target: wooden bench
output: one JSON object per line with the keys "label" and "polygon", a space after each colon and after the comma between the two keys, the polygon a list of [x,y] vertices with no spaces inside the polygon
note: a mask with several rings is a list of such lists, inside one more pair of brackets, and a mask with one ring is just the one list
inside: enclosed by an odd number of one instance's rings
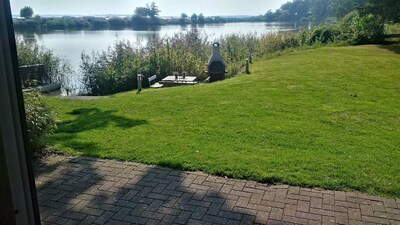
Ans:
{"label": "wooden bench", "polygon": [[[157,76],[155,75],[152,76],[148,78],[150,88],[159,88],[163,87],[163,84],[161,84],[157,82],[156,81]],[[152,83],[153,81],[153,85]]]}

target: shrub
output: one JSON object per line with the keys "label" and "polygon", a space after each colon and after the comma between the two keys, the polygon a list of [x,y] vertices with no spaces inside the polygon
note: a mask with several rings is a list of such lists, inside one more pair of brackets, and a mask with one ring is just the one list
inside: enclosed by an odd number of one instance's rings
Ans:
{"label": "shrub", "polygon": [[265,35],[258,41],[256,51],[257,56],[261,57],[264,56],[291,48],[294,48],[302,46],[302,32],[277,32],[279,33],[269,34]]}
{"label": "shrub", "polygon": [[398,24],[386,24],[385,27],[385,33],[388,34],[399,34],[400,32],[400,23],[396,23]]}
{"label": "shrub", "polygon": [[92,95],[105,95],[130,90],[137,88],[137,74],[143,74],[143,87],[149,86],[147,78],[156,74],[159,80],[165,77],[176,71],[180,73],[184,71],[191,75],[198,76],[201,80],[204,69],[204,65],[210,55],[211,51],[207,38],[196,31],[191,31],[187,33],[176,34],[172,37],[158,38],[149,41],[146,46],[138,46],[134,45],[128,41],[119,40],[109,47],[107,51],[98,52],[94,52],[90,55],[85,53],[82,54],[82,60],[81,69],[83,73],[83,81],[87,94]]}
{"label": "shrub", "polygon": [[336,36],[337,36],[339,32],[335,29],[332,27],[323,26],[319,26],[315,28],[310,32],[306,32],[308,35],[306,42],[308,45],[312,45],[315,43],[322,44],[326,44],[334,42],[336,40]]}
{"label": "shrub", "polygon": [[33,149],[37,149],[43,147],[43,138],[51,134],[55,130],[56,126],[56,114],[48,105],[43,97],[38,90],[33,90],[33,91],[25,93],[24,94],[25,107],[28,136],[29,141]]}
{"label": "shrub", "polygon": [[61,58],[56,56],[52,51],[44,48],[43,46],[39,45],[35,39],[29,40],[21,38],[16,39],[18,57],[19,65],[22,66],[27,65],[44,64],[46,77],[43,78],[49,82],[60,83],[64,85],[72,71],[70,64],[65,61]]}
{"label": "shrub", "polygon": [[140,62],[137,57],[138,53],[129,42],[121,41],[117,41],[113,47],[109,47],[107,51],[99,53],[94,52],[90,55],[83,53],[81,57],[82,59],[81,69],[83,73],[83,83],[88,94],[95,95],[104,95],[130,90],[137,87],[136,78],[138,65]]}
{"label": "shrub", "polygon": [[110,18],[108,22],[109,22],[110,29],[111,28],[116,29],[120,29],[125,28],[127,24],[127,20],[123,18],[113,17],[114,18]]}
{"label": "shrub", "polygon": [[381,17],[371,14],[366,15],[362,16],[357,15],[352,18],[350,22],[346,22],[341,25],[342,35],[342,39],[347,40],[351,44],[357,45],[364,44],[374,44],[381,43],[384,38],[385,26],[384,21]]}

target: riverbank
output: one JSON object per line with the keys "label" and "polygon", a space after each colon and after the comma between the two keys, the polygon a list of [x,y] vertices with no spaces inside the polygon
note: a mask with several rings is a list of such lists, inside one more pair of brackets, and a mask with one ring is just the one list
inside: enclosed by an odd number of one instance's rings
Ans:
{"label": "riverbank", "polygon": [[336,190],[353,190],[394,197],[400,197],[398,177],[400,155],[398,151],[400,130],[399,113],[398,73],[400,69],[399,46],[359,46],[355,47],[326,47],[305,51],[301,50],[268,60],[255,62],[251,75],[245,75],[212,84],[197,86],[146,90],[138,94],[132,91],[90,101],[49,98],[49,104],[60,111],[59,129],[47,141],[54,149],[77,155],[125,160],[160,165],[187,170],[199,170],[212,174],[271,183],[282,183],[307,187],[318,187]]}

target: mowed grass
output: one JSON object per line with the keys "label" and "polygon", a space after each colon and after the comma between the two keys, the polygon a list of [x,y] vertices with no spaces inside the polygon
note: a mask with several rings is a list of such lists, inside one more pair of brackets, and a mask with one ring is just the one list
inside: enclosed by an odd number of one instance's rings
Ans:
{"label": "mowed grass", "polygon": [[354,190],[388,196],[400,197],[400,62],[399,47],[360,46],[356,47],[327,47],[311,50],[294,52],[273,59],[256,61],[251,67],[252,75],[244,75],[221,82],[199,86],[145,90],[141,93],[129,92],[89,101],[49,98],[50,104],[59,110],[61,122],[57,131],[47,140],[55,149],[78,155],[125,160],[162,165],[187,170],[200,170],[213,174],[272,183],[277,183],[342,190]]}

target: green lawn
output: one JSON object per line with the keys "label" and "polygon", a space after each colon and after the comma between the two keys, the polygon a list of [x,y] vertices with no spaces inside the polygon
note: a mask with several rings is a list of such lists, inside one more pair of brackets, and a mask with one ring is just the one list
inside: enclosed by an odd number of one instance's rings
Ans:
{"label": "green lawn", "polygon": [[276,58],[256,62],[251,66],[252,74],[248,76],[244,75],[221,82],[199,86],[145,90],[141,93],[131,92],[114,95],[108,98],[86,101],[49,98],[50,104],[59,109],[61,123],[58,130],[48,141],[57,150],[88,156],[118,159],[169,166],[186,170],[201,170],[212,174],[277,183],[342,190],[357,190],[373,194],[400,197],[400,47],[359,46],[355,47],[326,47],[313,50],[296,51]]}

